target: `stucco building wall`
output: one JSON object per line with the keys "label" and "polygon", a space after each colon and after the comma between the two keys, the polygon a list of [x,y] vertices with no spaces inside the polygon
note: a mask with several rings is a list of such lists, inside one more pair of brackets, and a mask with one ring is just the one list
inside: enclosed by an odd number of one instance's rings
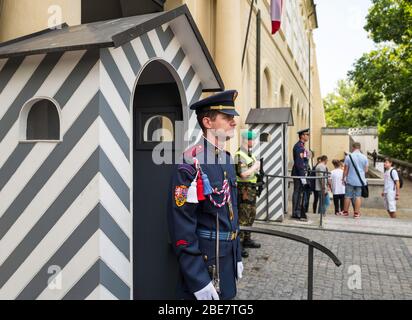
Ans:
{"label": "stucco building wall", "polygon": [[[288,152],[290,156],[293,145],[297,140],[296,132],[303,128],[312,127],[312,134],[309,146],[318,155],[326,152],[322,150],[321,128],[326,126],[320,87],[316,56],[316,47],[313,40],[312,31],[315,27],[313,17],[315,10],[312,0],[300,0],[286,1],[283,15],[282,28],[275,36],[271,35],[270,0],[259,0],[253,12],[244,66],[241,65],[243,47],[245,40],[251,0],[167,0],[165,4],[166,11],[184,4],[188,6],[214,59],[227,88],[236,89],[240,92],[237,105],[240,110],[239,128],[245,128],[244,123],[250,108],[256,108],[256,11],[261,10],[261,68],[259,76],[261,80],[261,108],[274,107],[292,107],[295,125],[289,129]],[[0,41],[4,41],[44,29],[57,23],[61,12],[61,22],[73,25],[81,23],[81,0],[2,0],[3,4],[0,19]],[[311,96],[309,92],[309,78],[311,85]],[[56,5],[62,9],[56,12]],[[311,67],[309,75],[309,59]]]}

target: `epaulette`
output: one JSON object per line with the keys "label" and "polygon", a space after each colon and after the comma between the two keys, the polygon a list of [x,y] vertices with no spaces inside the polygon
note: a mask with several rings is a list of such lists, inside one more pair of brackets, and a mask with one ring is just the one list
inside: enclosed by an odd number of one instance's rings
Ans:
{"label": "epaulette", "polygon": [[196,174],[196,170],[194,166],[186,163],[182,164],[179,164],[178,166],[178,170],[181,171],[185,171],[189,173],[190,175],[194,176]]}

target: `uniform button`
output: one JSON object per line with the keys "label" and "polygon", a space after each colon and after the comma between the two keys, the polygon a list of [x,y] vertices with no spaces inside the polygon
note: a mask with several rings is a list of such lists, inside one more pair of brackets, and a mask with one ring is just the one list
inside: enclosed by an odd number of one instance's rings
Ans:
{"label": "uniform button", "polygon": [[205,256],[203,257],[206,262],[208,260],[208,256],[207,255],[203,255]]}

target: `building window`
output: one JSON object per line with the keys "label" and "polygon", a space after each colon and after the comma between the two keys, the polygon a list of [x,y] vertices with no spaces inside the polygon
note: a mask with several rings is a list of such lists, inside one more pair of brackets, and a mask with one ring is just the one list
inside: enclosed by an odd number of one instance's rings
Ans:
{"label": "building window", "polygon": [[285,107],[286,102],[285,101],[285,90],[282,84],[280,89],[279,96],[279,107]]}
{"label": "building window", "polygon": [[260,142],[262,143],[266,143],[271,141],[271,135],[268,133],[262,133],[260,136]]}
{"label": "building window", "polygon": [[264,75],[263,83],[262,87],[263,105],[264,108],[268,108],[272,107],[272,98],[271,96],[272,92],[271,87],[271,83],[270,72],[268,68],[267,67],[264,71],[263,75]]}
{"label": "building window", "polygon": [[56,103],[46,98],[37,98],[26,103],[20,114],[20,136],[22,141],[60,141],[60,120],[59,109]]}

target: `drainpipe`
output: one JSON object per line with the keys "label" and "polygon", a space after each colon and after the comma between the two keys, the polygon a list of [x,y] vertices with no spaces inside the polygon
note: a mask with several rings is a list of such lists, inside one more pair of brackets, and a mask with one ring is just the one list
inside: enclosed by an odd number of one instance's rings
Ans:
{"label": "drainpipe", "polygon": [[[312,105],[311,95],[312,91],[311,84],[311,44],[311,33],[310,31],[308,39],[309,49],[309,55],[308,59],[309,69],[308,81],[309,81],[308,85],[309,95],[309,128],[312,129],[312,118],[311,120],[312,114]],[[311,139],[309,139],[309,148],[311,151]]]}
{"label": "drainpipe", "polygon": [[262,11],[258,10],[257,15],[257,32],[256,37],[257,35],[256,56],[256,108],[259,109],[261,108],[261,55],[261,12]]}

